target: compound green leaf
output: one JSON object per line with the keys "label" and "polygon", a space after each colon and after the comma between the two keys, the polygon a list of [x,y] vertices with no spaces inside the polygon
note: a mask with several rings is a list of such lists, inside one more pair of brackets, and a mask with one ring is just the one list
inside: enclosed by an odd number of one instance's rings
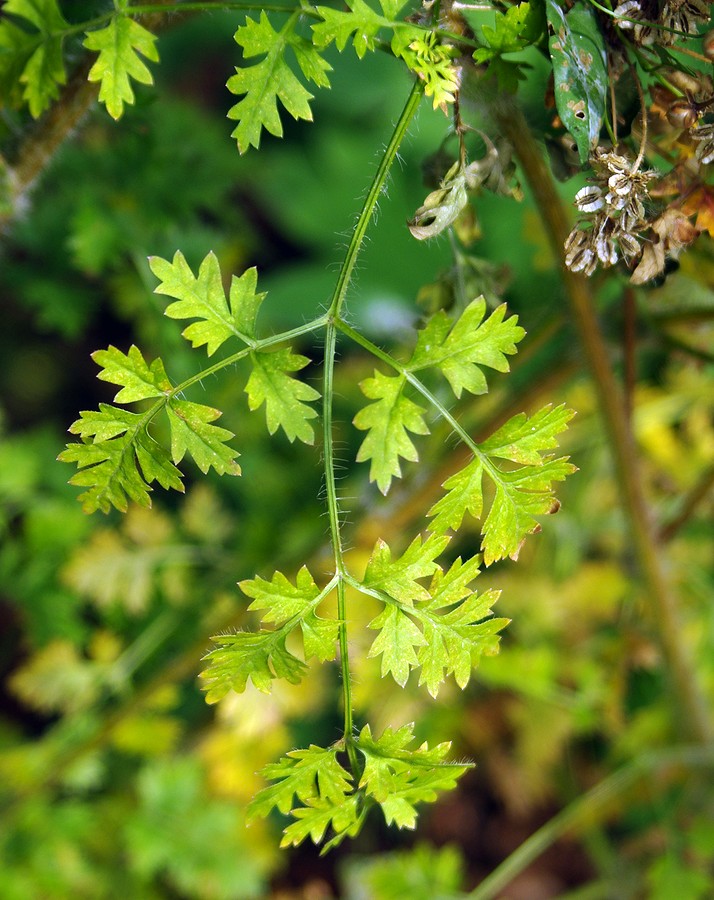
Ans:
{"label": "compound green leaf", "polygon": [[165,489],[174,489],[180,492],[184,491],[181,472],[172,462],[167,451],[150,436],[147,430],[143,429],[137,434],[134,444],[134,448],[143,476],[147,483],[157,482]]}
{"label": "compound green leaf", "polygon": [[[481,454],[444,482],[445,494],[427,513],[433,518],[430,528],[435,535],[458,529],[466,512],[479,519],[483,512],[483,479],[484,473],[494,485],[495,491],[483,528],[482,550],[486,566],[505,556],[516,557],[525,537],[539,528],[536,517],[557,511],[558,505],[553,493],[553,483],[564,479],[576,469],[566,458],[555,459],[543,453],[557,446],[556,436],[564,430],[574,413],[562,405],[554,408],[548,405],[529,417],[522,413],[513,417],[480,446]],[[503,459],[522,465],[511,471],[503,471],[491,461],[495,458]]]}
{"label": "compound green leaf", "polygon": [[201,673],[207,703],[211,704],[219,701],[231,690],[241,693],[245,690],[249,677],[257,689],[264,693],[270,693],[273,679],[284,679],[293,684],[299,683],[307,668],[305,663],[286,650],[284,633],[279,632],[261,631],[256,633],[242,632],[231,635],[213,636],[212,641],[218,646],[203,658],[209,663]]}
{"label": "compound green leaf", "polygon": [[559,507],[558,501],[554,498],[552,486],[554,481],[562,481],[576,469],[565,458],[549,460],[540,466],[525,466],[512,472],[502,472],[495,483],[496,489],[492,505],[483,527],[482,549],[486,566],[506,556],[516,559],[523,541],[527,535],[537,531],[540,527],[536,517],[556,512]]}
{"label": "compound green leaf", "polygon": [[79,496],[85,512],[90,513],[100,510],[107,513],[112,506],[121,511],[127,511],[129,499],[143,506],[150,506],[148,487],[138,471],[133,455],[130,438],[126,436],[97,444],[71,443],[58,457],[60,461],[77,463],[79,470],[70,480],[71,484],[90,488]]}
{"label": "compound green leaf", "polygon": [[428,599],[430,595],[424,586],[419,583],[419,579],[433,576],[439,567],[435,560],[444,550],[449,543],[450,537],[430,535],[425,541],[418,535],[401,556],[393,561],[390,547],[381,539],[377,541],[367,566],[363,580],[364,587],[384,593],[401,603],[411,605],[416,601]]}
{"label": "compound green leaf", "polygon": [[475,557],[465,563],[457,559],[447,573],[437,572],[430,586],[431,600],[418,606],[417,612],[422,625],[425,642],[416,654],[421,668],[419,685],[426,684],[430,694],[436,698],[440,686],[451,673],[462,690],[468,683],[473,668],[477,666],[483,654],[492,655],[498,652],[498,633],[510,620],[490,618],[492,606],[498,598],[499,592],[490,590],[479,596],[470,590],[469,584],[479,573],[479,558]]}
{"label": "compound green leaf", "polygon": [[125,103],[134,104],[134,94],[130,79],[146,85],[153,84],[153,76],[139,54],[153,62],[158,61],[158,53],[155,46],[156,37],[134,20],[126,16],[116,14],[105,28],[87,33],[84,45],[88,50],[98,52],[99,56],[89,72],[88,81],[100,83],[99,100],[105,104],[108,113],[117,121],[122,115]]}
{"label": "compound green leaf", "polygon": [[314,581],[307,567],[303,566],[298,573],[295,586],[280,572],[275,572],[270,582],[258,577],[240,582],[239,586],[245,594],[254,599],[248,609],[266,611],[262,617],[263,621],[280,625],[305,612],[320,594],[320,590]]}
{"label": "compound green leaf", "polygon": [[299,570],[295,586],[281,572],[275,572],[270,582],[259,577],[241,582],[240,586],[244,593],[254,599],[248,609],[255,610],[265,610],[262,621],[280,626],[290,622],[294,627],[299,621],[303,636],[305,659],[315,656],[322,662],[335,658],[339,624],[336,620],[318,617],[315,611],[325,596],[315,583],[308,569],[304,566]]}
{"label": "compound green leaf", "polygon": [[50,34],[67,28],[68,24],[62,15],[56,0],[6,0],[3,7],[3,12],[23,18],[30,22],[44,35]]}
{"label": "compound green leaf", "polygon": [[525,335],[525,331],[517,323],[519,318],[515,315],[504,320],[506,309],[502,304],[485,321],[486,301],[482,296],[470,303],[454,324],[444,311],[437,312],[419,333],[417,343],[407,367],[411,372],[431,366],[438,367],[449,382],[456,396],[460,397],[464,389],[474,394],[481,394],[487,391],[486,379],[480,367],[485,366],[501,372],[509,371],[508,355],[516,353],[516,345]]}
{"label": "compound green leaf", "polygon": [[523,2],[507,9],[505,13],[496,12],[494,28],[484,25],[482,31],[489,46],[478,50],[474,53],[474,58],[477,63],[482,63],[502,54],[519,51],[537,42],[543,33],[545,26],[545,19],[542,1],[532,0],[532,2]]}
{"label": "compound green leaf", "polygon": [[182,334],[195,347],[206,345],[207,355],[211,356],[226,340],[234,335],[247,343],[254,337],[256,316],[266,294],[256,293],[257,273],[254,267],[232,280],[230,295],[230,308],[226,299],[218,260],[212,252],[207,255],[199,267],[198,277],[194,277],[193,273],[182,253],[177,250],[172,262],[154,256],[148,260],[152,271],[161,282],[154,292],[172,297],[176,300],[166,308],[165,315],[174,319],[199,319],[184,330]]}
{"label": "compound green leaf", "polygon": [[356,742],[357,748],[364,755],[365,763],[359,786],[381,806],[387,824],[395,823],[399,828],[415,828],[417,814],[415,804],[435,801],[440,792],[454,788],[457,780],[470,768],[471,764],[456,764],[443,761],[450,749],[450,743],[442,743],[430,749],[426,743],[414,750],[407,748],[413,740],[413,725],[406,725],[396,731],[388,728],[379,739],[373,738],[369,726],[365,726]]}
{"label": "compound green leaf", "polygon": [[79,435],[84,441],[94,437],[94,443],[98,444],[111,439],[130,430],[135,431],[141,427],[143,416],[138,413],[134,413],[102,403],[97,411],[82,411],[79,418],[69,428],[70,433]]}
{"label": "compound green leaf", "polygon": [[490,456],[508,460],[525,465],[539,465],[543,462],[542,452],[558,447],[556,436],[564,431],[575,413],[563,405],[554,408],[548,404],[529,418],[524,412],[514,416],[480,445],[480,449]]}
{"label": "compound green leaf", "polygon": [[25,85],[23,96],[33,117],[38,118],[59,96],[59,87],[66,82],[66,76],[61,42],[59,38],[47,37],[29,58],[19,81]]}
{"label": "compound green leaf", "polygon": [[382,612],[369,623],[368,627],[380,631],[367,654],[371,658],[382,655],[381,670],[382,677],[391,673],[393,678],[401,687],[405,686],[412,668],[418,666],[418,659],[414,649],[425,644],[426,640],[421,631],[406,612],[400,606],[388,604]]}
{"label": "compound green leaf", "polygon": [[94,352],[91,357],[102,369],[97,377],[101,380],[123,386],[113,399],[117,402],[128,403],[162,396],[171,390],[171,385],[166,374],[163,362],[158,358],[148,365],[139,349],[134,344],[130,348],[128,354],[124,354],[111,344],[107,349]]}
{"label": "compound green leaf", "polygon": [[228,118],[239,121],[231,136],[236,138],[240,152],[244,153],[252,146],[258,147],[263,129],[280,138],[283,132],[277,101],[296,119],[313,120],[309,103],[313,97],[293,72],[284,57],[288,46],[292,47],[303,75],[321,87],[330,87],[327,73],[331,68],[314,47],[296,32],[298,17],[292,15],[280,32],[274,30],[264,10],[258,22],[248,18],[235,34],[235,41],[242,47],[245,59],[264,54],[265,58],[252,66],[237,68],[236,73],[227,82],[228,89],[235,95],[245,95],[228,113]]}
{"label": "compound green leaf", "polygon": [[324,662],[335,659],[338,636],[339,622],[334,619],[320,617],[311,609],[302,619],[300,623],[303,637],[303,643],[305,660],[315,656],[320,662]]}
{"label": "compound green leaf", "polygon": [[57,0],[7,0],[3,7],[3,12],[20,17],[37,29],[40,34],[28,34],[16,28],[10,23],[3,22],[0,37],[0,48],[9,50],[10,58],[0,64],[0,72],[8,79],[15,79],[24,86],[22,95],[30,110],[31,115],[36,119],[59,95],[59,86],[67,82],[62,49],[62,32],[69,26],[60,11]]}
{"label": "compound green leaf", "polygon": [[305,806],[294,809],[291,814],[298,820],[286,828],[280,844],[281,848],[297,846],[309,837],[316,844],[320,843],[329,827],[333,833],[333,837],[323,848],[323,852],[337,845],[346,837],[353,837],[359,830],[363,817],[360,812],[359,795],[354,794],[342,797],[339,802],[318,798],[308,798]]}
{"label": "compound green leaf", "polygon": [[362,0],[348,0],[349,10],[338,10],[327,7],[318,7],[317,10],[323,20],[313,25],[313,41],[318,48],[325,48],[334,41],[339,51],[343,51],[350,37],[358,57],[362,59],[367,51],[373,51],[376,45],[375,40],[377,33],[383,28],[392,28],[398,12],[404,5],[403,0],[379,0],[383,15],[379,14]]}
{"label": "compound green leaf", "polygon": [[20,79],[30,57],[37,47],[37,37],[14,25],[10,20],[3,19],[0,23],[0,91],[3,106],[21,107],[23,100],[23,89]]}
{"label": "compound green leaf", "polygon": [[166,489],[184,490],[180,471],[174,466],[165,450],[152,439],[146,430],[146,423],[142,415],[101,404],[99,412],[83,412],[78,420],[70,427],[70,432],[80,435],[85,443],[71,443],[58,457],[59,461],[76,463],[80,470],[70,480],[71,484],[90,488],[78,497],[86,513],[100,511],[107,513],[112,506],[123,512],[127,510],[129,501],[150,507],[149,486],[155,480]]}
{"label": "compound green leaf", "polygon": [[234,459],[239,453],[225,443],[235,436],[226,429],[210,424],[221,415],[220,411],[210,407],[172,397],[166,409],[171,429],[171,452],[174,463],[180,462],[188,451],[204,475],[211,467],[219,474],[239,475],[242,471]]}
{"label": "compound green leaf", "polygon": [[265,817],[276,807],[284,816],[291,811],[294,796],[303,803],[311,799],[321,799],[328,802],[339,803],[352,791],[352,776],[337,762],[337,748],[324,748],[311,744],[309,748],[290,751],[276,763],[270,763],[262,769],[260,774],[268,781],[276,782],[259,791],[248,806],[248,815]]}
{"label": "compound green leaf", "polygon": [[387,376],[376,370],[374,376],[361,382],[359,386],[367,398],[375,401],[358,412],[353,421],[355,428],[369,431],[358,451],[357,462],[371,460],[370,480],[375,481],[383,494],[387,493],[393,477],[401,477],[400,457],[410,461],[418,460],[418,453],[407,432],[428,434],[429,430],[423,417],[424,410],[404,395],[403,390],[406,382],[405,375]]}
{"label": "compound green leaf", "polygon": [[549,49],[553,65],[555,100],[560,119],[576,141],[581,163],[585,164],[591,152],[598,143],[604,116],[608,87],[608,79],[605,44],[594,9],[584,0],[577,0],[567,14],[559,0],[546,0],[546,11],[549,27]]}
{"label": "compound green leaf", "polygon": [[428,511],[427,516],[434,517],[429,527],[434,534],[445,534],[447,530],[457,531],[460,527],[466,512],[470,513],[474,519],[480,519],[483,508],[483,461],[477,457],[445,481],[443,486],[447,492]]}
{"label": "compound green leaf", "polygon": [[301,370],[311,361],[307,358],[292,352],[290,348],[281,348],[270,352],[255,352],[251,354],[253,369],[245,389],[248,396],[250,410],[255,411],[265,402],[267,426],[271,435],[281,426],[291,443],[297,438],[307,444],[314,444],[314,429],[309,420],[317,417],[317,412],[306,403],[320,398],[318,391],[289,374]]}

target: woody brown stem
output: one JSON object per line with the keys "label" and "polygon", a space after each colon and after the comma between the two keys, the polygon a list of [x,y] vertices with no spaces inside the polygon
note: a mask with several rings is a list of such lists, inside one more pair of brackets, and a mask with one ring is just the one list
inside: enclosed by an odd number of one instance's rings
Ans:
{"label": "woody brown stem", "polygon": [[658,539],[645,496],[637,453],[627,419],[620,386],[615,378],[608,351],[595,311],[594,298],[587,279],[564,267],[563,247],[570,225],[549,169],[522,113],[515,103],[493,105],[492,112],[502,132],[510,141],[533,194],[555,257],[560,263],[561,275],[571,312],[597,394],[600,410],[608,435],[622,507],[630,526],[630,536],[635,553],[669,676],[675,709],[681,721],[681,730],[700,743],[712,743],[714,735],[707,705],[700,687],[686,641],[679,600],[673,588],[663,549]]}

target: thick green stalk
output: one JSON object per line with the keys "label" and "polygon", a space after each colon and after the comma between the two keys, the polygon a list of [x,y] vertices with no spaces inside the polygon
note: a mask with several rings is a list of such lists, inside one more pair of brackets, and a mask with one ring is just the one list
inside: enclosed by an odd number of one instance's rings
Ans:
{"label": "thick green stalk", "polygon": [[493,105],[492,112],[502,132],[512,144],[524,175],[530,186],[555,257],[560,262],[562,279],[574,322],[596,390],[601,413],[608,435],[622,506],[629,522],[632,541],[652,612],[651,619],[657,631],[671,684],[673,698],[683,732],[698,742],[709,743],[714,739],[714,732],[708,707],[698,681],[687,643],[678,601],[645,497],[638,457],[627,419],[622,393],[614,374],[606,344],[596,315],[594,298],[587,279],[565,268],[563,261],[563,244],[571,228],[549,169],[522,113],[514,102]]}

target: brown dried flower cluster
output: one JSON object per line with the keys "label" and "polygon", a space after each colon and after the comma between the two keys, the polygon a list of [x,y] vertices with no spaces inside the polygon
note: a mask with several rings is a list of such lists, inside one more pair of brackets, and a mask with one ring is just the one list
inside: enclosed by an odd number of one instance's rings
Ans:
{"label": "brown dried flower cluster", "polygon": [[693,35],[698,33],[699,25],[708,23],[711,18],[711,5],[703,0],[668,0],[656,17],[651,16],[646,0],[624,0],[614,10],[616,23],[622,29],[632,30],[634,42],[641,46],[650,46],[654,44],[669,46],[674,44],[680,34]]}
{"label": "brown dried flower cluster", "polygon": [[596,177],[593,183],[581,189],[575,196],[575,205],[583,215],[565,241],[565,264],[572,271],[590,276],[599,264],[604,268],[612,267],[622,256],[629,264],[640,256],[641,248],[638,235],[647,225],[644,201],[647,197],[647,185],[655,173],[642,171],[625,157],[612,151],[605,151],[599,148],[593,153],[592,162]]}

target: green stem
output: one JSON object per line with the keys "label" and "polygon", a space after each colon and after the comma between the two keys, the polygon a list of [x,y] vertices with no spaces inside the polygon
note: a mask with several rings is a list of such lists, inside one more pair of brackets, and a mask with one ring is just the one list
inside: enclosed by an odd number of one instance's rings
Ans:
{"label": "green stem", "polygon": [[416,80],[386,148],[365,200],[345,255],[333,294],[328,314],[333,320],[337,320],[344,302],[356,260],[377,202],[385,187],[389,172],[409,126],[418,108],[423,92],[423,82]]}
{"label": "green stem", "polygon": [[481,462],[484,470],[495,484],[505,487],[505,483],[502,477],[502,473],[487,454],[483,452],[479,446],[440,400],[408,369],[391,356],[343,321],[338,321],[337,326],[343,333],[402,376],[411,384],[414,389],[424,397],[460,439]]}
{"label": "green stem", "polygon": [[339,622],[338,635],[340,649],[344,722],[344,740],[351,767],[356,776],[359,769],[357,753],[353,738],[353,716],[347,628],[345,581],[347,574],[345,567],[341,532],[339,503],[336,485],[333,436],[334,367],[336,352],[337,328],[341,325],[339,318],[356,260],[364,239],[378,199],[385,186],[389,172],[412,119],[416,112],[422,95],[422,86],[416,81],[411,90],[402,113],[393,131],[367,195],[353,232],[340,270],[326,318],[323,387],[323,456],[327,505],[331,539],[336,571],[340,578],[337,587],[338,617]]}
{"label": "green stem", "polygon": [[307,323],[287,331],[264,338],[252,341],[250,345],[238,351],[187,379],[174,387],[166,396],[171,397],[181,393],[191,386],[224,369],[235,364],[255,350],[260,350],[292,340],[297,337],[316,331],[325,326],[327,319],[327,315],[323,315]]}
{"label": "green stem", "polygon": [[652,612],[651,620],[657,630],[671,685],[674,704],[684,730],[691,738],[702,743],[710,743],[714,738],[710,711],[699,683],[689,649],[678,598],[673,588],[645,496],[639,460],[627,418],[620,388],[616,380],[606,344],[596,315],[594,298],[588,281],[579,274],[570,272],[563,264],[563,244],[571,228],[548,167],[520,109],[512,103],[493,105],[492,112],[503,134],[511,143],[533,195],[555,257],[560,261],[563,284],[597,395],[600,409],[608,435],[623,510],[629,522],[632,541]]}
{"label": "green stem", "polygon": [[336,349],[336,330],[332,322],[328,322],[326,329],[323,386],[323,458],[326,494],[331,539],[337,578],[337,609],[344,722],[344,742],[354,776],[359,772],[357,752],[353,742],[354,731],[347,626],[345,583],[345,570],[340,522],[340,513],[336,485],[333,434],[333,424],[334,368]]}
{"label": "green stem", "polygon": [[704,768],[714,766],[714,751],[711,747],[685,746],[645,754],[606,778],[586,793],[582,795],[550,820],[527,839],[476,888],[467,895],[468,900],[492,900],[539,856],[559,839],[578,826],[591,827],[593,818],[604,815],[611,802],[640,780],[648,776],[654,783],[661,781],[669,769],[682,768],[686,774],[694,768]]}

